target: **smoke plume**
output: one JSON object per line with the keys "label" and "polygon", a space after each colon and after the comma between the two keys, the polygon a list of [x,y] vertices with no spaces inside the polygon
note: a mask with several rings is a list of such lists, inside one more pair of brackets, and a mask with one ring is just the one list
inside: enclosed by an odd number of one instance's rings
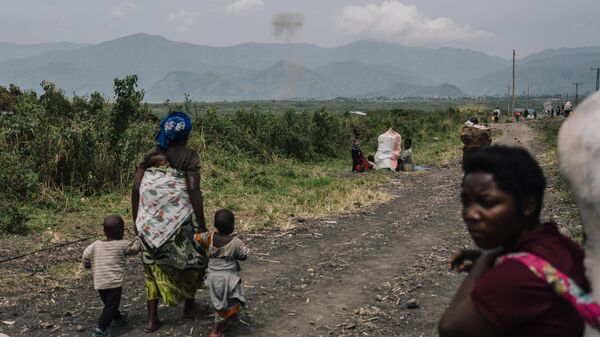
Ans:
{"label": "smoke plume", "polygon": [[274,16],[272,20],[273,34],[275,38],[280,39],[287,41],[291,40],[304,25],[304,18],[302,14],[291,12],[284,12],[278,14]]}

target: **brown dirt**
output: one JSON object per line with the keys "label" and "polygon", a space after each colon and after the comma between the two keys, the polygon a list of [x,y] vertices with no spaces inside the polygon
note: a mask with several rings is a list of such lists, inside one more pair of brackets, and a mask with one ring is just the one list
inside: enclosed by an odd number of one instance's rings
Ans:
{"label": "brown dirt", "polygon": [[[392,185],[380,188],[395,194],[394,200],[356,214],[343,215],[335,219],[307,220],[286,231],[269,230],[242,235],[255,254],[241,265],[249,307],[242,314],[242,321],[228,330],[227,336],[437,336],[437,321],[464,276],[448,272],[446,260],[454,251],[472,245],[462,222],[458,194],[461,177],[459,162],[444,167],[434,168],[421,173],[399,174],[394,176]],[[86,243],[81,243],[48,255],[37,256],[0,266],[3,270],[18,271],[21,278],[14,281],[15,285],[36,284],[30,287],[0,288],[0,332],[12,336],[88,336],[95,325],[101,306],[88,274],[75,278],[67,267],[67,279],[47,274],[59,261],[75,263]],[[142,331],[146,316],[142,269],[138,258],[131,258],[121,307],[131,315],[128,327],[112,330],[114,336],[149,336]],[[211,311],[190,320],[181,319],[182,306],[161,309],[160,314],[166,325],[153,336],[207,336],[212,323]],[[535,142],[535,132],[524,124],[504,124],[497,126],[502,132],[501,143],[525,146],[535,153],[542,148]],[[200,290],[197,297],[200,303],[210,303],[206,291]],[[549,193],[550,207],[557,207],[558,200]],[[11,255],[11,251],[0,250],[0,255]],[[76,330],[78,324],[87,330],[81,333]],[[416,301],[418,308],[407,308]]]}

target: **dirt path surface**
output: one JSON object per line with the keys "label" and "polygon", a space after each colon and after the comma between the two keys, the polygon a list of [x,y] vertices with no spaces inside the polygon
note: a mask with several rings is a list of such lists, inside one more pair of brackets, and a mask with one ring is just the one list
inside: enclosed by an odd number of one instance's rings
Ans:
{"label": "dirt path surface", "polygon": [[[451,254],[460,248],[472,246],[462,222],[458,195],[461,176],[460,168],[457,162],[451,165],[416,173],[395,175],[391,186],[381,187],[393,191],[396,198],[390,202],[358,213],[327,220],[298,222],[295,229],[287,231],[267,231],[248,234],[243,237],[253,251],[253,257],[241,265],[248,305],[239,322],[228,331],[228,336],[437,336],[437,321],[464,276],[448,272],[446,261]],[[0,289],[0,331],[10,336],[89,336],[101,309],[100,301],[92,288],[90,276],[86,274],[75,287],[48,286],[45,290],[32,293],[11,293]],[[141,264],[137,258],[131,258],[121,307],[129,313],[130,323],[126,328],[113,328],[113,336],[207,336],[212,324],[212,309],[188,321],[181,318],[182,307],[161,308],[159,312],[166,325],[154,335],[142,332],[146,319],[145,299]],[[524,146],[536,153],[535,132],[524,124],[503,124],[496,127],[503,131],[500,143]],[[49,262],[33,260],[23,267],[32,277]],[[63,252],[72,260],[77,260],[85,244],[78,244]],[[200,290],[197,297],[200,303],[209,304],[206,291]]]}

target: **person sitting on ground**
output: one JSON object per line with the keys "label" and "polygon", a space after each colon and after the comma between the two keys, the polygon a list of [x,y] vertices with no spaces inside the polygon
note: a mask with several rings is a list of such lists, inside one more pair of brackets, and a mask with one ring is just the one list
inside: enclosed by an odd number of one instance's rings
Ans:
{"label": "person sitting on ground", "polygon": [[134,255],[140,252],[141,248],[139,241],[135,241],[133,244],[123,239],[124,231],[124,221],[120,216],[112,215],[104,218],[103,224],[104,232],[106,236],[106,240],[98,240],[94,242],[85,249],[83,253],[83,264],[85,268],[91,269],[93,278],[94,289],[98,291],[100,297],[104,305],[102,313],[98,321],[98,325],[92,333],[92,337],[110,337],[111,335],[107,330],[108,326],[112,323],[117,326],[122,326],[127,320],[127,313],[118,311],[120,304],[122,293],[122,286],[125,270],[127,260],[127,256]]}
{"label": "person sitting on ground", "polygon": [[412,142],[411,138],[406,138],[404,141],[404,149],[401,153],[398,159],[398,164],[396,170],[397,171],[413,172],[413,159],[412,146]]}
{"label": "person sitting on ground", "polygon": [[217,231],[209,233],[196,234],[196,240],[204,249],[207,253],[209,258],[206,282],[208,286],[212,302],[217,312],[215,316],[215,324],[210,337],[224,337],[223,331],[230,322],[237,318],[241,307],[245,305],[244,291],[239,273],[241,269],[238,261],[246,260],[249,254],[249,250],[242,241],[234,234],[235,226],[235,215],[229,210],[223,209],[215,212],[214,225]]}
{"label": "person sitting on ground", "polygon": [[482,147],[487,146],[491,144],[492,140],[491,130],[484,126],[479,124],[479,121],[477,117],[471,117],[465,124],[460,133],[460,138],[464,145],[463,150],[463,160],[470,155]]}
{"label": "person sitting on ground", "polygon": [[[540,216],[546,182],[543,172],[538,164],[527,151],[521,148],[501,146],[491,146],[477,152],[463,163],[464,172],[461,195],[463,219],[474,242],[481,250],[462,250],[449,261],[453,269],[469,272],[439,322],[439,333],[440,337],[499,336],[582,336],[584,329],[584,321],[580,316],[580,312],[571,304],[578,287],[581,292],[589,292],[589,285],[585,276],[583,263],[584,255],[582,249],[574,242],[560,233],[556,223],[540,223]],[[589,298],[577,303],[581,307],[587,307]]]}
{"label": "person sitting on ground", "polygon": [[370,155],[367,157],[368,161],[369,170],[370,170],[374,169],[375,165],[375,160],[373,155]]}
{"label": "person sitting on ground", "polygon": [[351,144],[352,166],[352,172],[357,172],[357,166],[361,164],[362,146],[362,141],[361,130],[357,127],[353,127],[353,135],[350,142]]}

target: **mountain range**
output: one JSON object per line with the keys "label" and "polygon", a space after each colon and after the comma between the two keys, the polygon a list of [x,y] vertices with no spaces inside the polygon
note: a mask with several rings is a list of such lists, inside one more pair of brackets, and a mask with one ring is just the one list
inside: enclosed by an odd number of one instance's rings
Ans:
{"label": "mountain range", "polygon": [[[374,41],[359,41],[333,48],[326,48],[304,43],[286,44],[248,43],[225,47],[215,47],[171,41],[163,37],[144,34],[137,34],[93,45],[66,43],[31,45],[0,43],[0,85],[16,84],[25,89],[40,90],[39,83],[43,80],[51,80],[68,94],[86,95],[96,90],[111,98],[113,79],[130,74],[139,75],[139,86],[145,90],[147,101],[160,102],[165,100],[180,101],[187,92],[193,100],[204,101],[271,99],[324,99],[338,97],[456,97],[468,95],[505,95],[512,73],[510,60],[466,49],[410,47],[394,43]],[[552,49],[533,54],[517,62],[517,90],[529,87],[536,94],[554,94],[572,91],[572,83],[595,80],[590,68],[600,66],[600,47]]]}

